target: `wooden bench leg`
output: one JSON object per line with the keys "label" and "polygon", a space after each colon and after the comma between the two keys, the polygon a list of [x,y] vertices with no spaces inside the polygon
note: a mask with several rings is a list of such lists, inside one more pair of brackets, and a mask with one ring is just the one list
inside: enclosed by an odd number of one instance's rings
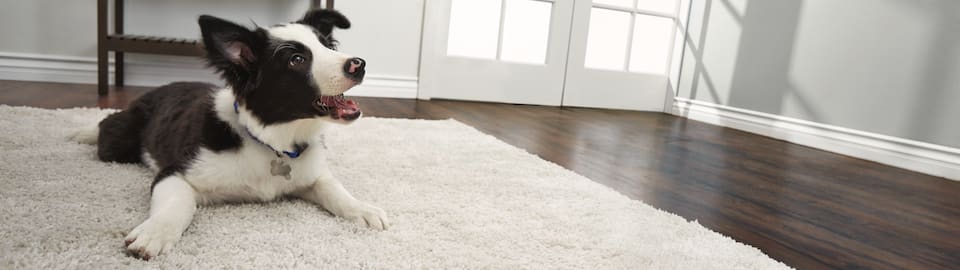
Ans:
{"label": "wooden bench leg", "polygon": [[121,87],[124,86],[124,68],[125,64],[124,63],[124,53],[120,51],[115,51],[114,54],[115,64],[114,66],[115,86]]}
{"label": "wooden bench leg", "polygon": [[107,91],[110,87],[110,81],[107,80],[108,70],[109,67],[107,61],[107,50],[98,50],[97,55],[97,95],[103,96],[107,96]]}
{"label": "wooden bench leg", "polygon": [[[114,34],[124,34],[124,15],[125,11],[124,4],[124,0],[115,0],[114,3],[115,4],[114,11]],[[115,85],[119,87],[124,86],[124,68],[125,64],[124,59],[124,52],[120,51],[115,51],[114,54],[115,63],[114,67]]]}
{"label": "wooden bench leg", "polygon": [[97,27],[98,43],[97,47],[98,55],[97,53],[98,79],[98,96],[106,96],[108,93],[108,53],[105,42],[107,33],[107,0],[98,0],[97,9],[97,19],[98,23]]}
{"label": "wooden bench leg", "polygon": [[108,53],[105,48],[99,48],[98,51],[98,96],[106,96],[108,93],[109,84],[108,77]]}

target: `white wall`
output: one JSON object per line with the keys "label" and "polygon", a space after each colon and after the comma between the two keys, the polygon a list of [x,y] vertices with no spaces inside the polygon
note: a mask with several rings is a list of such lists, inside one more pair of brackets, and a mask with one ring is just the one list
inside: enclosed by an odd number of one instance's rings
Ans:
{"label": "white wall", "polygon": [[960,79],[960,17],[956,16],[960,2],[953,0],[706,0],[695,1],[691,11],[689,39],[686,47],[679,92],[680,97],[781,116],[951,147],[960,147]]}
{"label": "white wall", "polygon": [[[61,0],[0,0],[0,35],[6,37],[0,44],[0,79],[23,79],[54,80],[95,83],[96,33],[96,0],[67,1]],[[365,92],[372,95],[414,97],[416,93],[423,0],[343,0],[337,2],[337,8],[352,21],[352,29],[333,32],[341,43],[341,51],[364,58],[368,61],[368,80],[354,92]],[[255,22],[263,26],[289,22],[300,18],[310,5],[310,0],[153,0],[149,1],[126,1],[126,18],[125,29],[127,33],[192,38],[198,38],[200,33],[195,19],[202,14],[210,14],[250,26]],[[198,80],[217,81],[211,72],[203,67],[202,61],[194,58],[137,54],[129,54],[128,83],[132,85],[157,85],[176,80]]]}
{"label": "white wall", "polygon": [[704,0],[692,2],[675,113],[698,120],[748,131],[807,146],[960,181],[960,105],[960,76],[960,40],[960,17],[955,15],[960,8],[960,2],[948,0]]}

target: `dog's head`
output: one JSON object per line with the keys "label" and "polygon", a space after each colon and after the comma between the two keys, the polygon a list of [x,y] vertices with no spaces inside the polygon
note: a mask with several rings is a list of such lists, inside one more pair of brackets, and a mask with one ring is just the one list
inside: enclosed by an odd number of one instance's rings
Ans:
{"label": "dog's head", "polygon": [[350,22],[339,12],[332,10],[312,10],[298,21],[266,28],[258,27],[251,29],[223,19],[207,15],[200,16],[199,22],[209,64],[216,69],[232,88],[239,106],[252,115],[263,126],[288,123],[303,119],[348,122],[360,118],[361,112],[356,103],[343,97],[343,93],[364,80],[365,60],[336,51],[337,41],[332,38],[331,33],[335,27],[345,29],[350,27]]}

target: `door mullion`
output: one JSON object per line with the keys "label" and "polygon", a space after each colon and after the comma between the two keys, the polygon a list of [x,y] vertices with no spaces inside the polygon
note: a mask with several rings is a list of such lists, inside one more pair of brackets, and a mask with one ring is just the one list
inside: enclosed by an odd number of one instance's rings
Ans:
{"label": "door mullion", "polygon": [[596,8],[601,8],[603,9],[619,11],[635,13],[643,15],[647,15],[652,16],[668,18],[675,18],[677,15],[653,11],[644,10],[636,8],[629,8],[625,7],[606,4],[597,4],[595,3],[591,5]]}
{"label": "door mullion", "polygon": [[501,0],[501,7],[499,16],[500,16],[499,24],[497,49],[496,60],[501,60],[502,49],[503,41],[503,36],[505,20],[506,0]]}
{"label": "door mullion", "polygon": [[624,62],[623,71],[629,71],[629,65],[632,52],[633,35],[634,31],[636,18],[637,14],[635,13],[631,13],[630,22],[628,29],[628,33],[626,45],[626,50]]}

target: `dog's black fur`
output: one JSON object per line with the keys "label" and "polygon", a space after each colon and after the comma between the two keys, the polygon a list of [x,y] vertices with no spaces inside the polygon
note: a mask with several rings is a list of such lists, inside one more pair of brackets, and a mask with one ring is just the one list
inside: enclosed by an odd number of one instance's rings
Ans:
{"label": "dog's black fur", "polygon": [[98,148],[98,155],[101,160],[128,163],[140,163],[143,149],[148,151],[156,161],[159,171],[154,180],[154,184],[165,177],[185,169],[186,162],[193,159],[201,146],[214,151],[222,151],[237,148],[242,144],[238,134],[225,123],[217,118],[212,108],[212,91],[217,88],[213,84],[190,82],[180,82],[164,86],[146,94],[134,101],[127,110],[113,114],[101,121]]}
{"label": "dog's black fur", "polygon": [[[110,115],[99,123],[98,157],[103,161],[127,163],[142,163],[143,150],[149,152],[160,170],[153,183],[175,173],[183,172],[202,147],[216,152],[236,150],[243,142],[239,133],[217,117],[213,104],[213,93],[218,87],[212,84],[191,82],[178,82],[161,87],[135,100],[127,110]],[[325,110],[317,110],[312,101],[319,99],[316,83],[302,78],[308,77],[310,65],[296,65],[287,61],[266,61],[280,59],[293,59],[295,55],[310,59],[310,51],[297,42],[273,43],[263,28],[253,30],[212,16],[203,15],[199,19],[209,65],[215,68],[233,90],[238,102],[246,107],[266,125],[286,122],[326,114]],[[334,27],[347,28],[351,25],[341,13],[331,10],[313,10],[297,22],[314,28],[322,45],[332,49],[338,44],[330,35]],[[294,142],[293,148],[306,148],[302,144]]]}

